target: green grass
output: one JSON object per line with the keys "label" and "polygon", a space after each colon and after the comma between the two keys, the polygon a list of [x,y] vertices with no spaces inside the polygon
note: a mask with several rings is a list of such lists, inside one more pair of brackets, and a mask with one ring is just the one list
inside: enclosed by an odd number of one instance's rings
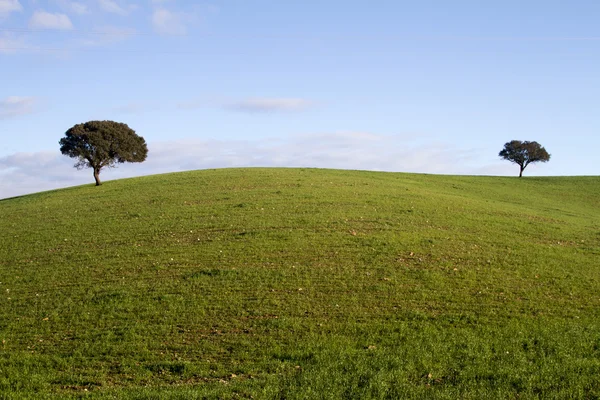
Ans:
{"label": "green grass", "polygon": [[102,187],[86,186],[0,200],[0,399],[40,398],[141,399],[245,398],[276,399],[394,399],[398,398],[471,399],[600,398],[600,177],[523,178],[447,176],[307,169],[227,169],[187,172],[107,182]]}

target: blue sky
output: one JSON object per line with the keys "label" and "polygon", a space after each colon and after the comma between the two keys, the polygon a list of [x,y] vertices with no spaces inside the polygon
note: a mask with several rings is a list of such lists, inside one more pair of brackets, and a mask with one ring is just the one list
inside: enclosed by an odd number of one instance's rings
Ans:
{"label": "blue sky", "polygon": [[539,141],[553,156],[549,163],[529,166],[524,175],[600,175],[600,163],[595,155],[600,144],[600,1],[306,1],[216,0],[211,2],[174,0],[0,0],[0,198],[67,186],[94,182],[90,171],[71,168],[75,161],[59,154],[58,141],[72,125],[99,118],[125,122],[148,142],[150,156],[143,164],[127,164],[101,173],[103,180],[192,169],[243,166],[300,166],[452,174],[518,175],[518,167],[497,157],[504,143],[513,139]]}

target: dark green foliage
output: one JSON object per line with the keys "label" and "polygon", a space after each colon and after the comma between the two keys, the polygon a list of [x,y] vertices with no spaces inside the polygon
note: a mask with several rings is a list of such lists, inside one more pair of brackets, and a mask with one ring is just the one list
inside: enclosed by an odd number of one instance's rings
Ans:
{"label": "dark green foliage", "polygon": [[517,140],[513,140],[510,142],[505,143],[503,150],[498,155],[503,158],[519,165],[520,167],[520,172],[519,177],[521,177],[524,170],[529,164],[537,162],[546,162],[550,160],[551,155],[538,143],[534,141],[531,142],[527,141],[522,142]]}
{"label": "dark green foliage", "polygon": [[74,166],[79,169],[92,167],[97,186],[101,184],[99,177],[100,171],[106,167],[114,167],[117,163],[132,162],[141,162],[145,161],[148,151],[146,143],[143,137],[139,136],[127,124],[110,121],[91,121],[75,125],[66,132],[65,137],[59,141],[61,153],[79,161]]}

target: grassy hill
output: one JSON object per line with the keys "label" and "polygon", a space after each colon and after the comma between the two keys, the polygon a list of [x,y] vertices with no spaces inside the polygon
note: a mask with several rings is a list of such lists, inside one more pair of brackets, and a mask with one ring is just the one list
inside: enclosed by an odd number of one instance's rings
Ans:
{"label": "grassy hill", "polygon": [[0,200],[0,399],[8,398],[257,398],[304,399],[333,398],[600,398],[600,177],[523,178],[446,176],[309,169],[227,169],[188,172],[106,182],[102,187],[86,186]]}

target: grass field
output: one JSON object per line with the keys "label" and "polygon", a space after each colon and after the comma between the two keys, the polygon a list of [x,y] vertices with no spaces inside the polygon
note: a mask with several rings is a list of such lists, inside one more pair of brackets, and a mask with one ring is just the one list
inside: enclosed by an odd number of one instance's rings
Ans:
{"label": "grass field", "polygon": [[467,177],[308,169],[223,169],[152,176],[53,191],[0,201],[0,399],[40,398],[141,399],[245,398],[268,399],[393,399],[401,398],[468,399],[600,398],[600,177]]}

